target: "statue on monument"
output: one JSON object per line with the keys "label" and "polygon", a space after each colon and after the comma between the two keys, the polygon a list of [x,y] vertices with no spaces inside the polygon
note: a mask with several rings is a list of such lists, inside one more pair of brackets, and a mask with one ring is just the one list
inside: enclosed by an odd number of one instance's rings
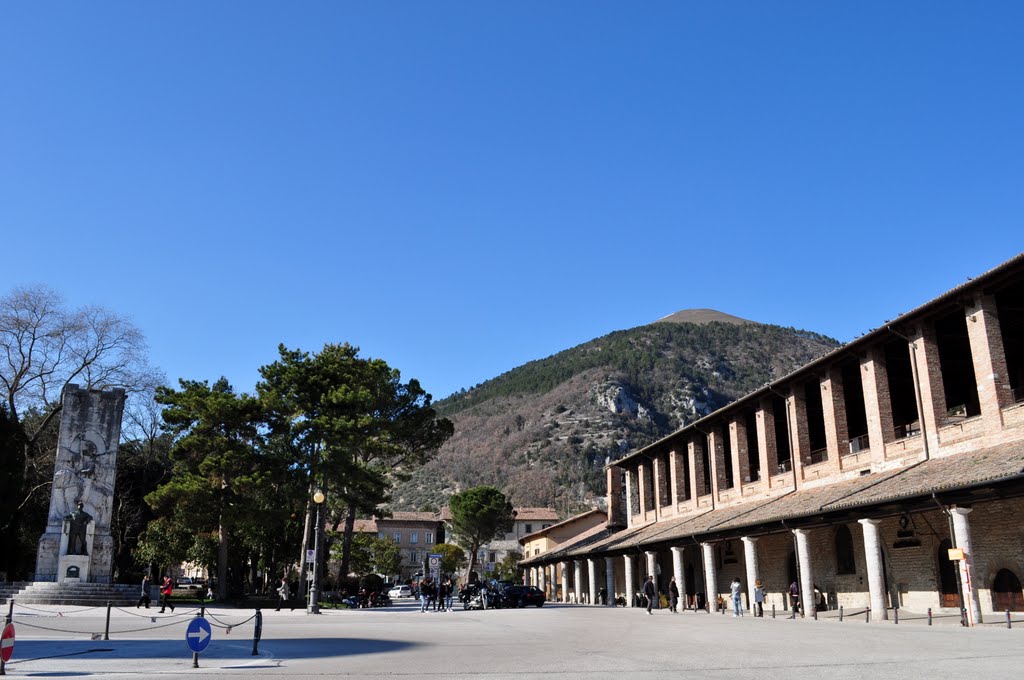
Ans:
{"label": "statue on monument", "polygon": [[88,555],[87,546],[86,532],[88,524],[93,520],[91,515],[85,511],[83,503],[79,502],[76,509],[64,517],[64,530],[68,537],[68,541],[66,554],[71,555]]}

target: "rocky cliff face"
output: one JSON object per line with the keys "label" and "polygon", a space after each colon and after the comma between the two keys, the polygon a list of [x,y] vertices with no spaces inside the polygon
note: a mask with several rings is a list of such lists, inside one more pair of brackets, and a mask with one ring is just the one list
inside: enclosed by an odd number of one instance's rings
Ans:
{"label": "rocky cliff face", "polygon": [[[483,483],[503,489],[517,505],[554,506],[565,516],[604,499],[604,464],[700,418],[769,381],[779,378],[838,345],[836,341],[814,333],[752,323],[700,309],[701,323],[672,320],[610,334],[545,359],[524,365],[468,391],[461,392],[438,403],[439,410],[455,422],[456,434],[432,461],[395,489],[393,510],[435,509],[453,492]],[[695,318],[694,314],[678,313],[672,317]]]}

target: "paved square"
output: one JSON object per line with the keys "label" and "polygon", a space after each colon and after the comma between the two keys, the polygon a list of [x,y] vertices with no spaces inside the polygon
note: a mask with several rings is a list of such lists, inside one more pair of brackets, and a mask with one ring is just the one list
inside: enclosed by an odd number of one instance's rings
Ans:
{"label": "paved square", "polygon": [[[740,618],[711,614],[656,612],[549,604],[540,609],[434,612],[423,613],[407,599],[390,608],[375,610],[329,610],[317,617],[298,612],[266,612],[259,656],[251,656],[253,624],[250,611],[211,608],[206,617],[214,624],[213,639],[195,670],[184,637],[192,613],[179,610],[174,617],[142,616],[145,610],[114,610],[111,621],[111,640],[90,639],[90,633],[103,633],[104,611],[57,612],[58,607],[16,612],[18,638],[15,656],[7,670],[10,677],[111,676],[194,677],[198,675],[369,678],[383,676],[409,678],[463,677],[468,678],[699,678],[782,679],[809,674],[834,680],[871,677],[912,678],[1015,677],[1024,665],[1024,630],[994,626],[966,630],[954,625],[928,627],[919,622],[866,624],[862,620],[828,621]],[[221,626],[239,624],[228,632]]]}

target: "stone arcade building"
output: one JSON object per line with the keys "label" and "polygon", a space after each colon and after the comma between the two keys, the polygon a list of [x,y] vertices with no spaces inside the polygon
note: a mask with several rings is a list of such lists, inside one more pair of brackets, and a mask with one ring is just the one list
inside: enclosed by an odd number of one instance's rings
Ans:
{"label": "stone arcade building", "polygon": [[742,581],[748,609],[756,579],[762,580],[767,593],[766,607],[788,608],[790,583],[796,582],[805,608],[868,608],[874,621],[889,617],[894,607],[956,616],[962,604],[968,626],[980,623],[1006,610],[1024,611],[1024,354],[1024,254],[1019,256],[649,446],[633,452],[606,467],[609,519],[605,529],[523,561],[529,583],[595,604],[602,589],[633,602],[646,574],[654,574],[663,593],[673,575],[688,604],[714,602],[736,576]]}

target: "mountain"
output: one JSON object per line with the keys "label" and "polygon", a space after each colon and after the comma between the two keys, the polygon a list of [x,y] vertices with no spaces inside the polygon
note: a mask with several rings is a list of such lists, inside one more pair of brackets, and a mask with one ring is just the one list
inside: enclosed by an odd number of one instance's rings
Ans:
{"label": "mountain", "polygon": [[393,510],[430,510],[439,508],[452,493],[482,483],[502,489],[519,506],[554,506],[565,516],[602,501],[605,489],[603,466],[629,451],[656,440],[838,347],[839,342],[817,333],[752,322],[712,310],[684,310],[642,327],[613,332],[541,360],[533,361],[436,403],[439,412],[455,422],[455,434],[434,459],[396,487],[392,503]]}

